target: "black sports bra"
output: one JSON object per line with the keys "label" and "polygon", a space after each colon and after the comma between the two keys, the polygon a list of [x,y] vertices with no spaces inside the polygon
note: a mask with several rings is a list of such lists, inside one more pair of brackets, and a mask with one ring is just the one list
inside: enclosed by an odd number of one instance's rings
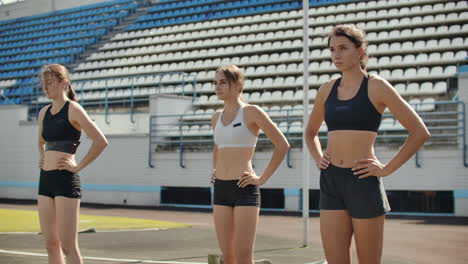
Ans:
{"label": "black sports bra", "polygon": [[46,151],[50,150],[54,150],[68,153],[75,154],[79,144],[80,144],[79,140],[81,135],[81,131],[78,131],[70,122],[68,117],[69,101],[67,101],[59,112],[54,115],[51,114],[50,111],[52,105],[48,107],[46,111],[43,119],[42,136],[46,142]]}
{"label": "black sports bra", "polygon": [[340,100],[337,98],[338,88],[342,78],[336,80],[330,93],[325,102],[325,121],[329,131],[340,130],[349,130],[372,131],[377,132],[381,122],[382,116],[373,105],[368,96],[368,77],[364,76],[362,83],[357,93],[353,98],[346,100]]}

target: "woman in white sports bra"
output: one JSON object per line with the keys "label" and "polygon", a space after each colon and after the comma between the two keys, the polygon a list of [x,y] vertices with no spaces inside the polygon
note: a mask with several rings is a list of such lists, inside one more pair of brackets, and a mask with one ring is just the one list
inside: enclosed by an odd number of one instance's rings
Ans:
{"label": "woman in white sports bra", "polygon": [[[258,106],[245,103],[241,97],[244,83],[244,78],[242,73],[236,65],[226,65],[218,68],[214,82],[216,94],[220,100],[224,101],[223,111],[216,112],[212,118],[215,145],[213,155],[214,167],[212,181],[214,185],[214,221],[219,245],[223,255],[225,264],[253,264],[253,252],[256,229],[260,206],[260,197],[259,186],[265,183],[280,165],[290,146],[285,137],[264,111]],[[251,164],[260,128],[275,146],[272,158],[262,174],[258,177]]]}

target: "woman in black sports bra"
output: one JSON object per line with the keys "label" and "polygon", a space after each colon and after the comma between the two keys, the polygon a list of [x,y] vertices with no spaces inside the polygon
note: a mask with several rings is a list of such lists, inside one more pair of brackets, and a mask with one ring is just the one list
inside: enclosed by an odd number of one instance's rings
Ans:
{"label": "woman in black sports bra", "polygon": [[[79,209],[81,194],[81,184],[78,172],[96,159],[107,145],[107,141],[103,134],[90,119],[83,108],[76,102],[75,93],[70,84],[69,72],[62,64],[49,64],[42,68],[40,75],[45,95],[53,102],[39,111],[39,134],[40,174],[38,194],[38,206],[41,230],[44,237],[50,263],[64,263],[62,252],[66,255],[66,263],[83,263],[78,246],[77,235]],[[81,130],[85,131],[93,143],[89,151],[78,164],[75,160],[75,154],[80,142]]]}
{"label": "woman in black sports bra", "polygon": [[[367,59],[365,33],[354,25],[337,25],[328,36],[328,45],[333,63],[342,74],[342,78],[326,82],[319,88],[312,113],[306,128],[306,141],[311,154],[321,172],[320,179],[320,228],[326,259],[329,264],[344,264],[351,263],[351,239],[354,234],[359,264],[381,263],[384,216],[390,209],[381,178],[389,175],[398,169],[420,148],[430,135],[422,120],[387,81],[377,76],[370,76],[366,71]],[[383,164],[377,159],[373,148],[383,112],[387,107],[404,127],[410,132],[408,138],[399,151],[388,163]],[[318,136],[319,129],[324,119],[328,128],[328,141],[326,151],[322,153],[322,148]]]}

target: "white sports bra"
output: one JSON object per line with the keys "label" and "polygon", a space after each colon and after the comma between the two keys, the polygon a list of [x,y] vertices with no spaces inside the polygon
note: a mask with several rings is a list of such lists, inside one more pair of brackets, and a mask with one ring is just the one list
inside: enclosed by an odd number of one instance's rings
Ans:
{"label": "white sports bra", "polygon": [[222,111],[219,115],[216,125],[214,129],[214,141],[218,146],[218,148],[236,148],[251,147],[255,147],[258,137],[252,134],[246,125],[244,118],[244,112],[243,110],[244,106],[241,106],[238,111],[235,118],[231,123],[226,126],[223,125],[222,121]]}

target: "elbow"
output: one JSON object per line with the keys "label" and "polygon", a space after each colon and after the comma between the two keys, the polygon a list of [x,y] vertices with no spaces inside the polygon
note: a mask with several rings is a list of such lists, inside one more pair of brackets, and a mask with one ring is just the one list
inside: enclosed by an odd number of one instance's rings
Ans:
{"label": "elbow", "polygon": [[314,130],[312,129],[306,128],[305,133],[305,139],[307,143],[312,142],[314,138],[318,136],[318,130]]}
{"label": "elbow", "polygon": [[279,142],[274,143],[275,152],[276,151],[284,155],[289,151],[290,147],[290,146],[289,142],[286,139]]}
{"label": "elbow", "polygon": [[425,142],[429,139],[431,135],[429,131],[424,127],[413,134],[414,138],[422,144]]}
{"label": "elbow", "polygon": [[285,152],[289,151],[291,147],[288,141],[286,141],[284,145]]}
{"label": "elbow", "polygon": [[290,147],[290,145],[288,141],[286,139],[281,145],[280,147],[281,151],[285,154],[289,151]]}
{"label": "elbow", "polygon": [[109,143],[108,143],[107,139],[104,138],[104,139],[97,142],[97,146],[102,150],[106,148],[107,147]]}
{"label": "elbow", "polygon": [[428,127],[424,127],[420,133],[420,137],[424,142],[428,140],[429,139],[431,135],[428,129],[426,128]]}
{"label": "elbow", "polygon": [[424,141],[424,142],[428,140],[431,136],[430,132],[427,130],[426,130],[422,136],[422,137]]}
{"label": "elbow", "polygon": [[104,140],[102,144],[102,148],[104,149],[105,148],[109,145],[109,142],[106,140]]}

